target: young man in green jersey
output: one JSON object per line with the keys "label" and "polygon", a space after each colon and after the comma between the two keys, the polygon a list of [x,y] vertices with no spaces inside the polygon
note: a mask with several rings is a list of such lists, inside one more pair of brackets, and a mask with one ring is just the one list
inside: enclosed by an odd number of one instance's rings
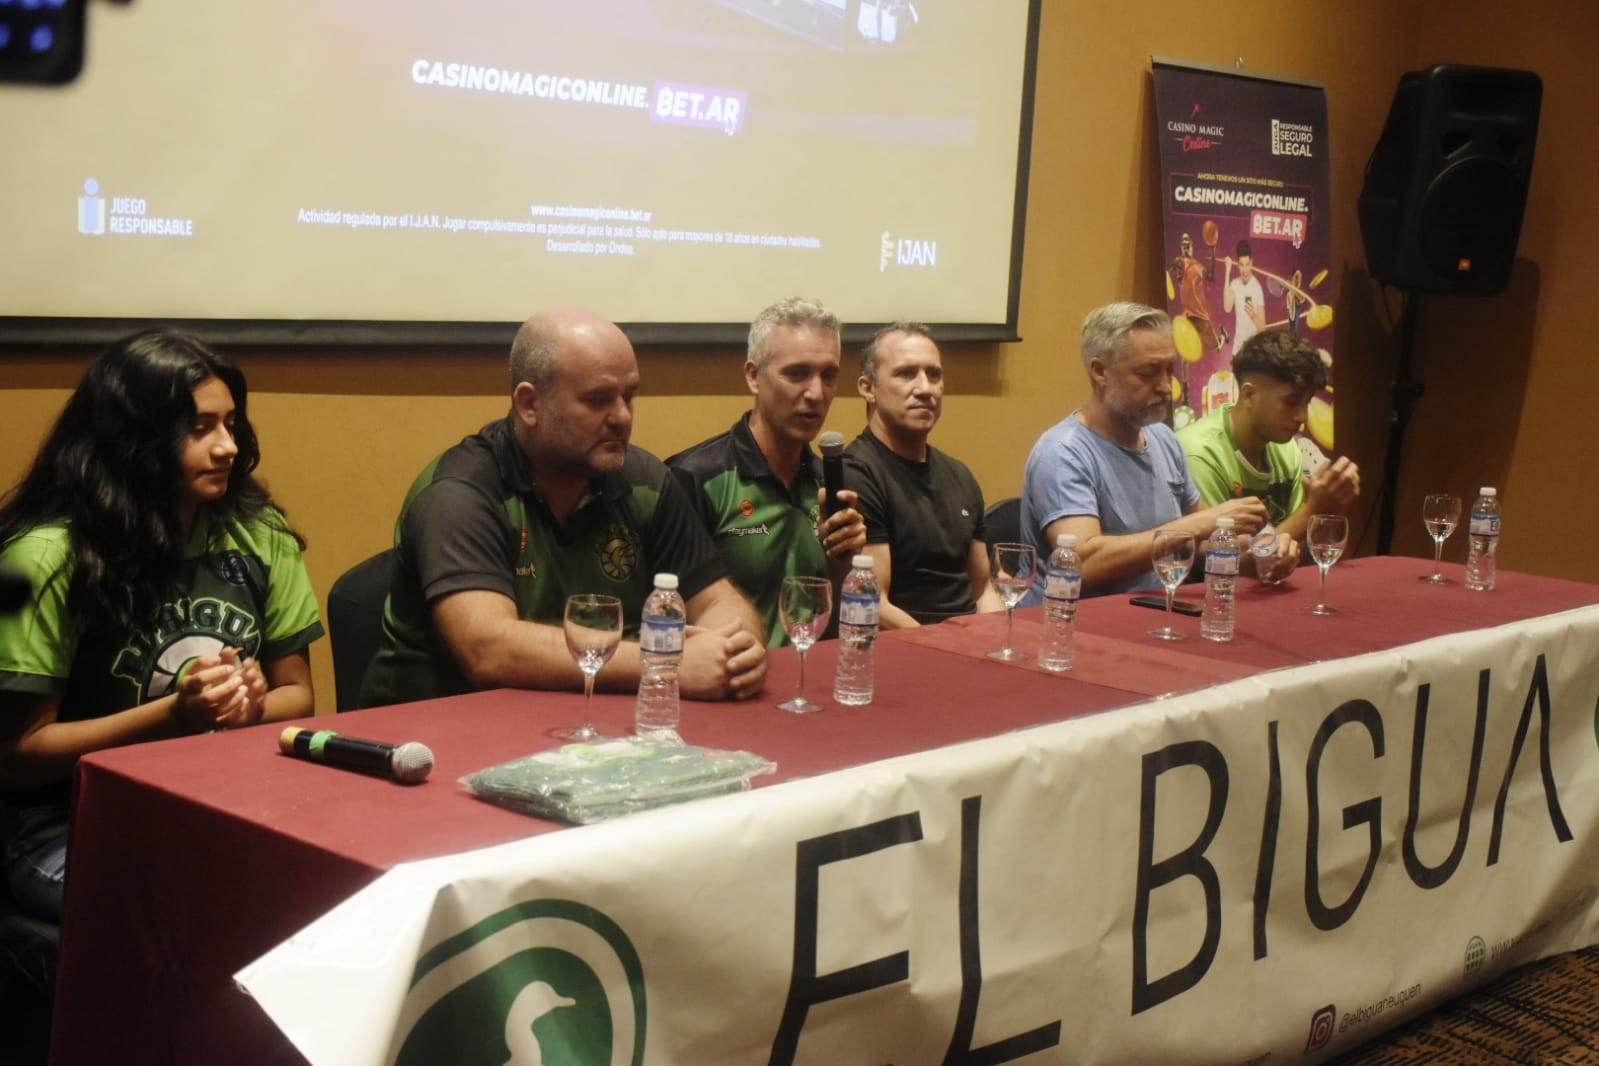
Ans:
{"label": "young man in green jersey", "polygon": [[679,677],[683,696],[701,699],[744,698],[759,691],[765,672],[764,631],[749,602],[735,589],[683,490],[657,458],[629,445],[639,373],[632,346],[616,325],[584,310],[566,309],[541,313],[522,325],[511,351],[512,411],[430,462],[412,486],[396,527],[397,572],[387,601],[379,650],[363,684],[361,704],[370,706],[493,687],[579,688],[583,680],[565,644],[562,620],[567,595],[602,592],[622,599],[625,641],[597,678],[599,685],[617,691],[637,687],[641,662],[636,637],[641,610],[657,572],[675,573],[687,603],[690,628]]}
{"label": "young man in green jersey", "polygon": [[778,613],[782,578],[792,575],[829,576],[838,585],[854,555],[866,545],[866,530],[852,491],[839,492],[845,508],[822,519],[823,489],[820,462],[809,445],[822,429],[836,391],[841,355],[838,318],[817,302],[794,298],[775,303],[760,314],[750,328],[744,375],[754,399],[752,409],[729,430],[667,460],[691,494],[734,582],[754,601],[773,647],[787,641]]}
{"label": "young man in green jersey", "polygon": [[1305,340],[1286,331],[1269,330],[1252,335],[1233,358],[1232,369],[1241,386],[1237,403],[1226,404],[1177,432],[1203,503],[1212,506],[1239,498],[1258,497],[1266,506],[1268,519],[1278,530],[1301,542],[1311,514],[1344,512],[1359,495],[1359,470],[1347,457],[1341,457],[1306,477],[1301,452],[1292,439],[1303,425],[1310,399],[1326,385],[1326,370],[1318,350]]}

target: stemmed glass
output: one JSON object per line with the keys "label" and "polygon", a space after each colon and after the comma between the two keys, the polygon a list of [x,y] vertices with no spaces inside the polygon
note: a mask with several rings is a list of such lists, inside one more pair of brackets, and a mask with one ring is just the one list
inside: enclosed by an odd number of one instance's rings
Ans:
{"label": "stemmed glass", "polygon": [[590,714],[595,677],[614,654],[621,640],[623,626],[621,601],[616,597],[597,594],[576,594],[568,597],[565,607],[564,628],[566,643],[584,677],[585,694],[583,722],[581,726],[555,732],[558,738],[570,741],[591,741],[603,737],[592,724]]}
{"label": "stemmed glass", "polygon": [[1176,590],[1192,567],[1196,550],[1194,537],[1188,533],[1172,529],[1165,529],[1154,532],[1151,560],[1152,565],[1164,588],[1166,601],[1166,621],[1164,626],[1148,631],[1148,635],[1167,640],[1181,640],[1187,638],[1172,627],[1173,605]]}
{"label": "stemmed glass", "polygon": [[1460,497],[1444,494],[1426,495],[1423,512],[1424,527],[1435,542],[1435,568],[1431,575],[1423,576],[1420,580],[1436,584],[1453,583],[1441,573],[1441,554],[1445,542],[1457,527],[1460,518],[1462,505]]}
{"label": "stemmed glass", "polygon": [[795,714],[807,714],[822,710],[822,705],[804,698],[804,670],[806,653],[826,628],[832,611],[832,592],[830,582],[825,578],[806,576],[788,576],[783,579],[779,603],[780,617],[786,632],[799,657],[799,681],[793,698],[776,705],[781,710]]}
{"label": "stemmed glass", "polygon": [[1311,517],[1307,528],[1306,543],[1312,558],[1317,565],[1320,573],[1320,592],[1317,604],[1309,609],[1310,613],[1325,616],[1337,613],[1335,609],[1326,603],[1326,583],[1327,573],[1343,552],[1347,541],[1348,529],[1347,519],[1343,515],[1318,514]]}
{"label": "stemmed glass", "polygon": [[1037,561],[1036,549],[1030,544],[1002,542],[993,545],[993,565],[991,579],[1006,606],[1007,614],[1006,637],[1002,648],[987,653],[987,657],[1005,662],[1019,662],[1025,660],[1026,655],[1012,646],[1013,610],[1034,583]]}

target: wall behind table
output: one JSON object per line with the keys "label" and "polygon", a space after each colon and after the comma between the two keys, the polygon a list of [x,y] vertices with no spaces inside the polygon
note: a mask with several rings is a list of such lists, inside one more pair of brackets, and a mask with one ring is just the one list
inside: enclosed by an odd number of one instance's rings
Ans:
{"label": "wall behind table", "polygon": [[[1336,235],[1333,277],[1344,285],[1338,300],[1338,445],[1362,463],[1374,488],[1380,463],[1394,344],[1379,301],[1366,280],[1354,206],[1366,157],[1381,125],[1399,73],[1428,59],[1417,54],[1423,9],[1365,0],[1339,6],[1337,31],[1324,13],[1259,1],[1232,4],[1226,20],[1168,0],[1092,5],[1044,0],[1019,344],[950,346],[946,413],[934,442],[970,463],[990,500],[1018,493],[1025,454],[1041,431],[1083,400],[1086,393],[1076,349],[1079,321],[1091,306],[1127,295],[1158,304],[1163,296],[1157,153],[1147,59],[1155,53],[1229,68],[1241,56],[1247,67],[1325,83],[1329,97]],[[266,457],[261,471],[310,541],[309,567],[322,597],[340,572],[386,545],[402,493],[426,459],[507,408],[503,350],[469,349],[428,353],[242,350]],[[699,350],[649,349],[640,352],[644,389],[637,406],[636,442],[663,456],[727,427],[748,404],[735,348]],[[13,484],[89,354],[0,351],[0,484]],[[1538,332],[1511,478],[1535,483],[1543,461],[1566,455],[1551,426],[1534,427],[1544,404],[1567,404],[1562,394],[1585,384],[1566,334]],[[1599,562],[1521,509],[1539,492],[1508,492],[1506,565],[1599,581]],[[1585,271],[1581,230],[1530,221],[1522,255],[1540,261],[1542,291],[1572,292]],[[1534,204],[1547,204],[1549,190],[1592,173],[1591,158],[1555,151],[1554,102],[1546,99],[1546,128],[1538,162]],[[1457,21],[1470,43],[1486,51],[1504,15],[1475,24],[1441,4],[1424,12]],[[847,384],[833,410],[830,425],[852,436],[863,424],[863,404]],[[332,661],[324,640],[313,650],[320,709],[333,708]],[[1544,70],[1551,87],[1583,69],[1574,45],[1558,53],[1559,70]],[[1567,136],[1576,120],[1575,110],[1558,113]]]}

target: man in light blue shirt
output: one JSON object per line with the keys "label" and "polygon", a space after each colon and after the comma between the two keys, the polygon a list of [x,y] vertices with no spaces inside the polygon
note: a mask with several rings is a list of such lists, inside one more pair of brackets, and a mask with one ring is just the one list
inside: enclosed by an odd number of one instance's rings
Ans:
{"label": "man in light blue shirt", "polygon": [[1231,516],[1239,534],[1253,534],[1267,522],[1266,506],[1256,497],[1246,497],[1203,509],[1179,442],[1166,423],[1172,404],[1171,381],[1177,358],[1168,316],[1155,308],[1121,301],[1091,311],[1082,325],[1082,358],[1093,391],[1089,401],[1043,434],[1027,459],[1021,503],[1022,534],[1034,544],[1042,564],[1060,533],[1076,533],[1085,594],[1102,594],[1161,587],[1150,563],[1155,529],[1176,529],[1193,534],[1197,546],[1214,531],[1218,518]]}

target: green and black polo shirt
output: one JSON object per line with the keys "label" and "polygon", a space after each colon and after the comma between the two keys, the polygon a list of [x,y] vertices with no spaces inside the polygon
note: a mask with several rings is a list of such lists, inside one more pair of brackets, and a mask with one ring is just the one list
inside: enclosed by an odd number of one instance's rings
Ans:
{"label": "green and black polo shirt", "polygon": [[779,614],[779,600],[783,577],[794,575],[827,577],[827,559],[817,534],[819,516],[818,493],[822,483],[819,458],[808,449],[792,485],[786,488],[772,472],[749,427],[748,412],[728,431],[667,459],[668,465],[691,491],[698,510],[734,582],[754,602],[768,633],[768,646],[777,647],[788,642]]}
{"label": "green and black polo shirt", "polygon": [[489,424],[431,462],[411,485],[396,526],[397,568],[385,608],[380,646],[363,682],[360,704],[373,706],[463,693],[472,688],[432,625],[429,604],[444,596],[466,590],[489,590],[512,598],[523,620],[561,625],[566,597],[584,592],[614,595],[622,601],[626,638],[635,640],[642,608],[657,572],[677,573],[684,598],[689,599],[724,576],[725,570],[681,488],[658,458],[630,445],[620,471],[594,480],[590,494],[562,526],[538,492],[508,418]]}
{"label": "green and black polo shirt", "polygon": [[[317,602],[298,544],[274,510],[254,519],[220,518],[202,506],[171,589],[148,624],[129,630],[102,620],[80,618],[68,601],[75,565],[71,526],[60,521],[27,530],[0,548],[0,561],[28,579],[35,593],[16,613],[0,614],[0,692],[59,696],[58,721],[73,722],[110,715],[170,695],[182,669],[198,659],[218,656],[227,646],[265,663],[300,652],[323,634]],[[50,803],[66,806],[71,781],[63,781],[7,797],[14,804]]]}
{"label": "green and black polo shirt", "polygon": [[975,611],[968,567],[971,541],[984,539],[984,500],[979,484],[964,463],[929,446],[927,462],[907,461],[865,429],[845,450],[846,485],[858,493],[869,544],[888,544],[891,557],[889,601],[925,625],[959,614]]}

